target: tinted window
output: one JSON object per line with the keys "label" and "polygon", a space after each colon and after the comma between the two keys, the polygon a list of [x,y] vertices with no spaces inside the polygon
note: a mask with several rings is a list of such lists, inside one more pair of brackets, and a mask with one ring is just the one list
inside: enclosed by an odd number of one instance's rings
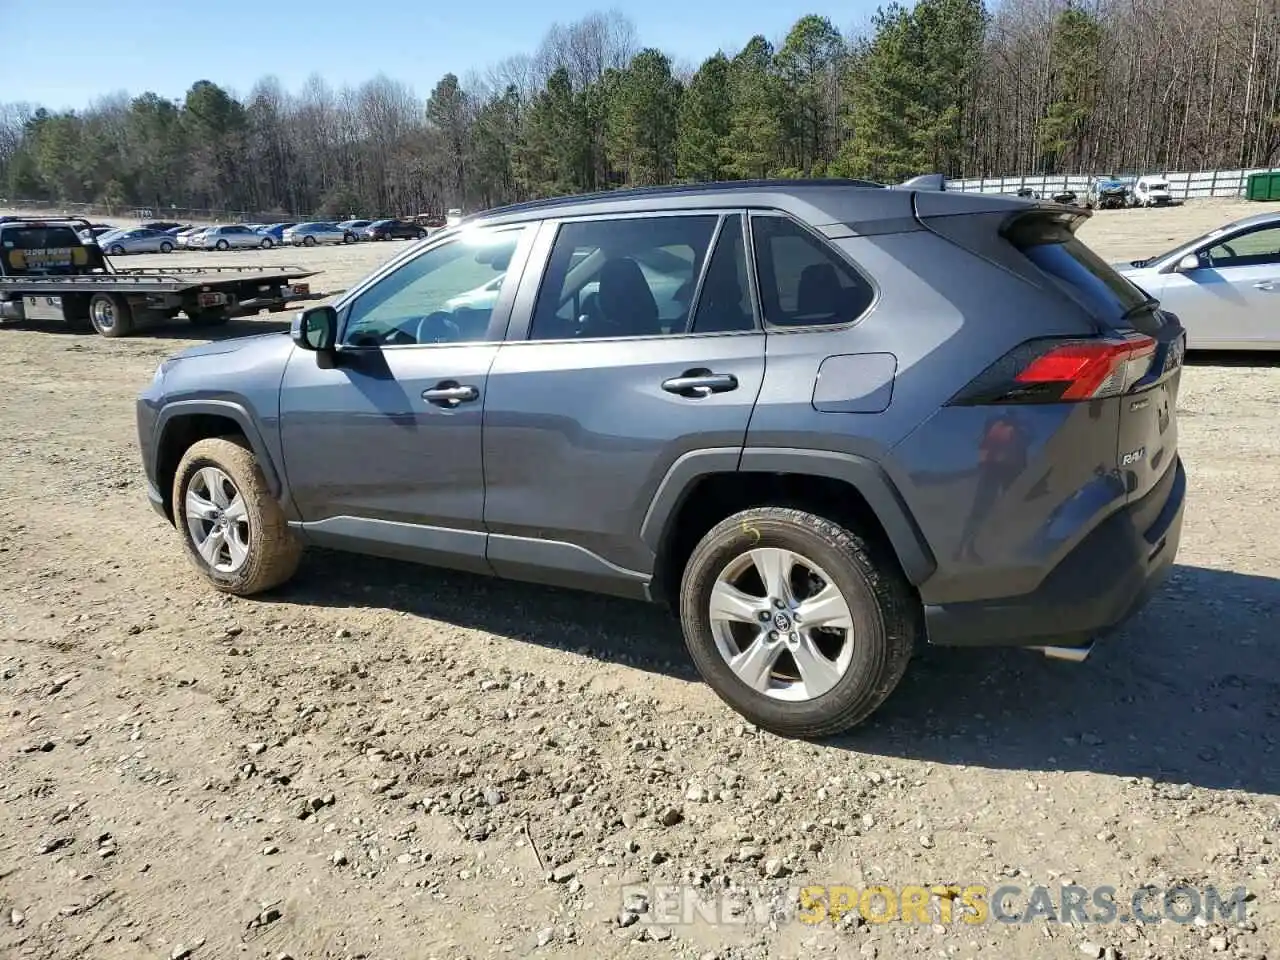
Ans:
{"label": "tinted window", "polygon": [[777,216],[752,217],[753,244],[758,270],[761,302],[766,322],[773,326],[792,327],[841,324],[856,320],[873,303],[874,291],[871,285],[825,243],[788,218]]}
{"label": "tinted window", "polygon": [[686,332],[695,287],[720,217],[713,215],[628,218],[571,223],[561,226],[541,285],[529,339],[583,339],[661,335]]}
{"label": "tinted window", "polygon": [[1215,268],[1227,267],[1268,266],[1280,263],[1280,227],[1264,227],[1231,237],[1213,245],[1204,252],[1209,265]]}
{"label": "tinted window", "polygon": [[361,294],[351,306],[343,340],[349,345],[364,346],[473,342],[487,340],[490,319],[501,292],[505,275],[523,229],[485,231],[442,244],[408,261]]}
{"label": "tinted window", "polygon": [[700,288],[690,333],[709,333],[748,330],[756,328],[751,298],[742,217],[734,216],[725,219]]}

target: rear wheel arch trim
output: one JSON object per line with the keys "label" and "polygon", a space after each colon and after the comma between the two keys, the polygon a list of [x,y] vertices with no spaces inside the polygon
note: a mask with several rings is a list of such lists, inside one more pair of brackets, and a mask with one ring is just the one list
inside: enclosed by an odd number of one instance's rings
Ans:
{"label": "rear wheel arch trim", "polygon": [[747,448],[743,450],[739,470],[746,472],[797,473],[824,477],[848,483],[860,493],[882,526],[907,578],[913,586],[919,586],[929,579],[937,569],[936,559],[897,488],[880,464],[868,458],[838,452],[789,448]]}
{"label": "rear wheel arch trim", "polygon": [[153,467],[157,472],[167,430],[176,422],[188,417],[199,415],[219,416],[233,421],[238,425],[249,443],[272,496],[283,502],[284,496],[283,483],[268,449],[254,420],[243,406],[235,402],[215,400],[195,400],[191,401],[177,401],[162,408],[158,416],[155,431],[156,441],[151,454],[154,460]]}
{"label": "rear wheel arch trim", "polygon": [[909,581],[916,587],[924,583],[937,569],[936,560],[893,482],[877,462],[851,454],[790,448],[747,448],[714,448],[687,452],[674,462],[658,485],[641,525],[641,537],[650,550],[657,554],[670,531],[670,524],[698,480],[709,475],[740,472],[807,474],[842,481],[854,487],[863,497],[880,522]]}

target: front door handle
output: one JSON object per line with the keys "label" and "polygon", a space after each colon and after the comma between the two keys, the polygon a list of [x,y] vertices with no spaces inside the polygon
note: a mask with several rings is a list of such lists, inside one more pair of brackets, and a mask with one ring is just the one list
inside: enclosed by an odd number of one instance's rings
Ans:
{"label": "front door handle", "polygon": [[447,407],[455,407],[461,403],[473,401],[479,398],[479,391],[475,386],[459,384],[455,381],[444,381],[431,388],[423,391],[421,395],[423,399],[438,406]]}
{"label": "front door handle", "polygon": [[1268,279],[1253,284],[1254,288],[1266,292],[1274,292],[1280,289],[1280,279]]}
{"label": "front door handle", "polygon": [[718,374],[707,371],[686,371],[683,375],[665,380],[661,386],[665,391],[691,398],[705,397],[711,394],[732,391],[738,387],[737,377],[731,374]]}

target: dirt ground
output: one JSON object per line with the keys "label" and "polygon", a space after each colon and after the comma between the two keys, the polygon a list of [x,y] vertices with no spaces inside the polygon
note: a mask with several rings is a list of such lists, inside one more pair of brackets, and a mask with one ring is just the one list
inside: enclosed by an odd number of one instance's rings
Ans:
{"label": "dirt ground", "polygon": [[[1191,488],[1179,563],[1166,588],[1133,623],[1080,666],[1017,651],[928,651],[871,724],[829,745],[796,743],[752,731],[696,680],[673,619],[641,605],[333,554],[310,555],[293,586],[253,602],[225,598],[200,585],[171,530],[147,506],[135,439],[133,399],[162,357],[200,339],[183,322],[119,341],[19,325],[0,331],[0,958],[408,958],[555,957],[808,958],[1279,958],[1280,541],[1274,505],[1280,501],[1280,364],[1259,357],[1195,357],[1184,374],[1178,417]],[[1022,914],[1030,887],[1113,887],[1123,916],[1137,887],[1156,885],[1146,914],[1160,916],[1162,891],[1181,884],[1248,889],[1247,918],[1139,923],[861,922],[855,910],[836,923],[766,912],[808,885],[1018,885],[1009,913]],[[1083,234],[1107,258],[1139,257],[1259,207],[1208,202],[1171,210],[1100,212]],[[132,257],[129,263],[300,262],[323,269],[317,288],[347,287],[403,243],[304,251]],[[671,909],[659,884],[678,883],[710,901],[731,894],[747,908],[737,917]],[[267,318],[232,324],[225,336],[283,327]]]}

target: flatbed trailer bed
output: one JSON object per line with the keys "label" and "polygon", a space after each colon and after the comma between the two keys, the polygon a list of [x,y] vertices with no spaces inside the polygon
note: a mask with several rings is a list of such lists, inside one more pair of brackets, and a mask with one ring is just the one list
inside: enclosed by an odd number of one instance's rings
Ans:
{"label": "flatbed trailer bed", "polygon": [[[279,312],[300,301],[320,299],[328,294],[311,292],[309,283],[300,283],[320,272],[290,265],[183,266],[171,267],[114,268],[97,245],[58,246],[58,265],[71,272],[57,273],[15,271],[14,264],[26,268],[29,258],[47,264],[51,251],[47,248],[19,249],[15,260],[10,249],[0,261],[0,320],[59,320],[76,326],[89,322],[103,336],[125,336],[145,320],[170,320],[183,312],[195,325],[217,325],[233,317],[255,314],[262,310]],[[26,218],[0,221],[0,238],[7,227],[45,229],[83,221],[74,220]]]}

